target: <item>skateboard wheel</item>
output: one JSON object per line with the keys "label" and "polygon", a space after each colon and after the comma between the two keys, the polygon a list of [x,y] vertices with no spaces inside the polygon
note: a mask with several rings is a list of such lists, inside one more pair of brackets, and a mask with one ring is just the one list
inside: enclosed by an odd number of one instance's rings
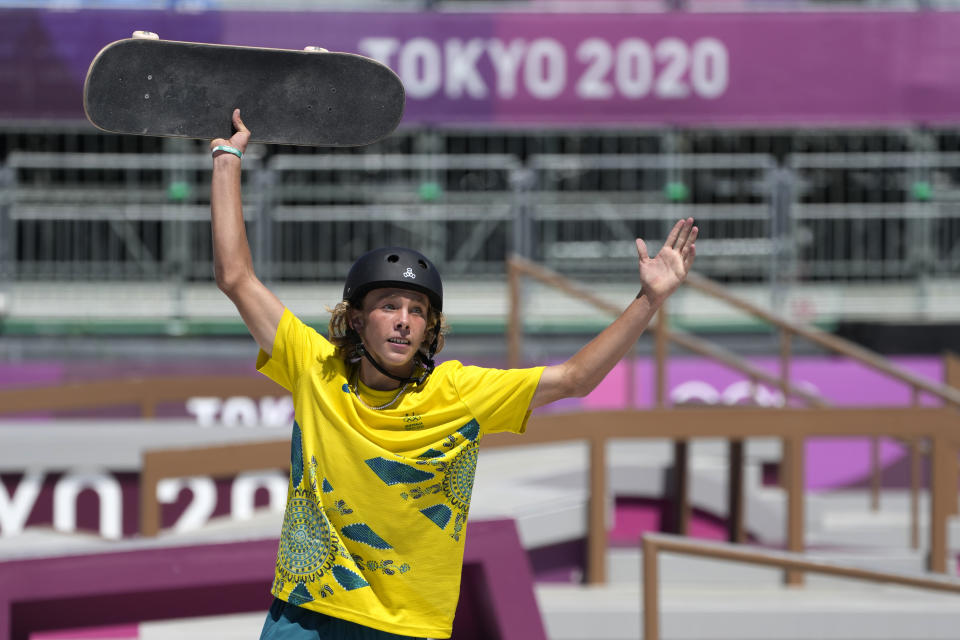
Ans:
{"label": "skateboard wheel", "polygon": [[154,32],[139,30],[132,32],[132,37],[138,39],[146,39],[159,40],[158,34]]}
{"label": "skateboard wheel", "polygon": [[308,46],[304,48],[304,51],[321,53],[328,52],[328,50],[324,48],[317,46]]}

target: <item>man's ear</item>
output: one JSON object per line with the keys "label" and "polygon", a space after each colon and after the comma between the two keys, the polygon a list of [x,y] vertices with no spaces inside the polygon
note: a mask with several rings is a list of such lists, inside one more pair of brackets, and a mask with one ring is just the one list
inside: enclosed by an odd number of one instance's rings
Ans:
{"label": "man's ear", "polygon": [[355,331],[359,332],[362,328],[363,322],[362,314],[354,310],[350,310],[348,317],[348,323],[350,327]]}

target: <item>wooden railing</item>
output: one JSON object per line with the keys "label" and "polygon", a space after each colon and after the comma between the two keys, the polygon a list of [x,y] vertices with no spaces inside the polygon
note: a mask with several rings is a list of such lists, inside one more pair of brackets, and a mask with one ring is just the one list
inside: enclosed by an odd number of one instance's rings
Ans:
{"label": "wooden railing", "polygon": [[143,455],[139,483],[139,512],[140,534],[149,537],[155,536],[161,531],[161,515],[157,492],[158,483],[164,479],[198,476],[229,477],[248,471],[278,469],[288,469],[291,461],[291,444],[289,439],[281,440],[208,447],[146,451]]}
{"label": "wooden railing", "polygon": [[[666,393],[665,382],[666,344],[672,342],[694,353],[717,361],[742,373],[755,383],[766,383],[783,390],[786,397],[795,397],[812,406],[831,406],[829,402],[819,394],[790,383],[788,378],[774,376],[731,351],[676,329],[669,329],[666,325],[666,311],[663,307],[655,322],[656,358],[656,390],[655,397],[657,406],[664,406]],[[528,277],[593,306],[598,310],[615,317],[623,312],[623,307],[612,304],[601,298],[582,285],[540,265],[523,258],[513,257],[508,261],[508,276],[510,303],[508,323],[507,358],[509,367],[521,366],[522,341],[523,331],[521,285],[522,277]],[[632,392],[632,379],[628,379],[628,398]],[[633,372],[628,369],[628,377]]]}
{"label": "wooden railing", "polygon": [[768,566],[789,570],[817,573],[864,581],[907,586],[916,588],[960,594],[960,580],[914,576],[849,567],[811,560],[800,554],[751,549],[729,544],[707,543],[664,534],[645,534],[642,544],[642,591],[643,595],[642,616],[643,640],[660,640],[659,609],[659,579],[658,554],[664,552]]}
{"label": "wooden railing", "polygon": [[[729,293],[722,285],[696,273],[690,273],[685,284],[706,295],[722,301],[777,328],[780,335],[780,376],[774,376],[754,366],[747,360],[729,351],[668,326],[668,305],[662,305],[654,323],[655,358],[655,407],[666,407],[666,366],[669,343],[676,344],[691,352],[719,362],[744,375],[754,384],[765,383],[780,390],[787,404],[792,397],[811,407],[825,407],[831,404],[820,395],[793,384],[790,378],[793,337],[797,336],[808,340],[828,351],[847,357],[909,386],[912,392],[912,405],[919,408],[921,392],[939,399],[946,405],[960,408],[960,390],[950,385],[960,382],[960,363],[948,357],[946,369],[946,384],[936,383],[899,367],[889,360],[854,343],[810,326],[798,323]],[[510,309],[508,324],[508,361],[511,366],[520,366],[523,330],[521,285],[523,277],[527,277],[594,306],[598,310],[616,317],[623,309],[598,297],[584,286],[529,260],[514,256],[508,262]],[[922,483],[921,470],[925,445],[921,440],[896,438],[909,448],[910,456],[910,538],[913,549],[919,548],[919,495]],[[676,439],[674,446],[676,523],[681,523],[676,532],[686,533],[688,502],[684,478],[688,454],[687,443]],[[879,438],[871,436],[871,509],[878,510],[881,484],[881,472]],[[740,451],[738,443],[731,441],[731,469],[737,468]],[[633,398],[634,377],[632,365],[627,372],[628,398]],[[790,442],[783,442],[785,448],[792,446]]]}
{"label": "wooden railing", "polygon": [[[485,448],[578,440],[589,442],[591,496],[588,533],[589,555],[588,581],[604,582],[606,467],[606,448],[610,438],[657,438],[686,440],[695,437],[726,438],[737,444],[747,437],[777,437],[785,441],[782,483],[788,495],[787,547],[793,551],[803,549],[803,441],[805,437],[855,435],[931,440],[933,453],[932,502],[930,534],[930,569],[942,572],[946,566],[946,518],[956,511],[957,499],[955,442],[960,414],[948,409],[819,409],[814,421],[805,409],[702,408],[539,415],[532,417],[527,434],[520,438],[498,434],[483,439]],[[220,377],[170,378],[101,381],[49,387],[0,390],[0,413],[13,414],[129,405],[139,407],[142,417],[151,417],[159,403],[181,401],[193,396],[274,395],[283,390],[263,377]],[[232,445],[194,453],[189,450],[147,453],[144,458],[141,489],[141,530],[149,536],[159,530],[159,509],[156,498],[156,484],[161,478],[194,475],[198,473],[230,474],[256,468],[288,466],[289,444],[287,440],[261,445]],[[743,495],[742,456],[732,459],[728,498],[731,532],[731,540],[742,539]]]}
{"label": "wooden railing", "polygon": [[52,413],[111,407],[136,407],[141,418],[154,418],[159,405],[170,402],[181,402],[191,397],[204,396],[220,397],[280,395],[288,393],[275,383],[262,376],[191,376],[187,377],[158,377],[113,379],[85,382],[75,382],[54,386],[36,386],[0,389],[0,415],[6,416],[41,412]]}
{"label": "wooden railing", "polygon": [[[852,342],[808,325],[797,323],[732,294],[720,284],[696,273],[690,273],[687,280],[687,285],[709,296],[722,301],[778,328],[780,334],[781,352],[781,377],[784,385],[789,381],[792,338],[796,336],[803,338],[830,352],[847,357],[906,385],[911,389],[912,406],[920,406],[921,393],[927,393],[949,405],[960,408],[960,391],[952,386],[931,381],[900,367],[880,355]],[[911,481],[911,514],[917,514],[922,448],[922,443],[915,441],[901,442],[910,449]],[[878,511],[881,485],[880,443],[878,438],[871,438],[871,508]],[[917,519],[914,515],[911,522],[911,541],[913,549],[919,547]]]}
{"label": "wooden railing", "polygon": [[[604,583],[606,542],[605,515],[607,490],[606,449],[612,438],[658,438],[678,441],[678,452],[685,453],[685,441],[694,438],[726,438],[741,451],[741,457],[732,456],[731,473],[742,468],[742,440],[752,437],[778,437],[784,442],[781,481],[787,493],[786,543],[789,551],[803,551],[804,440],[809,437],[853,436],[897,438],[909,442],[929,441],[932,466],[928,568],[940,572],[946,571],[946,521],[957,509],[957,445],[960,415],[952,407],[960,397],[959,392],[900,371],[878,356],[868,356],[819,331],[780,320],[782,332],[810,337],[825,347],[839,347],[841,352],[915,386],[915,398],[920,392],[933,394],[952,406],[943,408],[865,409],[833,409],[820,397],[789,382],[789,338],[782,341],[781,377],[773,378],[736,355],[666,327],[664,310],[657,321],[657,409],[643,412],[632,410],[591,413],[537,415],[531,418],[527,435],[519,438],[497,433],[484,438],[485,448],[582,440],[590,444],[590,498],[588,536],[588,582]],[[236,376],[113,380],[48,387],[0,390],[0,414],[11,415],[42,411],[51,412],[111,406],[137,406],[142,417],[154,417],[158,405],[195,396],[276,395],[282,390],[265,378]],[[665,409],[664,368],[668,341],[738,369],[752,381],[778,386],[784,393],[818,409],[814,417],[809,409],[709,408]],[[141,490],[141,529],[147,536],[156,532],[160,526],[155,484],[162,478],[204,473],[229,474],[247,470],[288,466],[289,441],[237,445],[201,450],[154,452],[145,454]],[[519,313],[519,277],[532,276],[615,314],[620,311],[567,280],[534,264],[513,259],[510,268],[511,313],[509,339],[511,364],[518,364],[522,331]],[[731,481],[728,496],[733,521],[742,517],[742,476],[739,482]],[[948,363],[948,379],[955,379],[960,366]],[[913,531],[916,543],[917,511],[914,501]],[[788,582],[799,582],[798,572],[787,574]],[[678,503],[686,510],[687,498],[684,490]],[[704,284],[694,276],[690,283],[697,287]],[[677,484],[685,486],[685,473]],[[744,530],[734,522],[733,530]]]}
{"label": "wooden railing", "polygon": [[[804,440],[809,437],[842,437],[879,435],[888,437],[929,438],[932,443],[932,489],[929,532],[929,570],[943,573],[947,566],[947,519],[957,508],[957,444],[954,437],[960,427],[960,414],[944,408],[864,409],[821,409],[814,420],[806,409],[715,408],[692,408],[667,410],[632,410],[533,415],[523,436],[495,433],[483,437],[483,449],[576,441],[589,443],[589,483],[587,579],[589,583],[605,583],[606,531],[608,496],[606,453],[612,439],[731,438],[737,440],[760,437],[778,437],[793,445],[785,450],[787,474],[782,478],[787,496],[785,532],[786,548],[794,552],[804,551]],[[282,441],[180,451],[175,450],[149,452],[144,456],[141,492],[141,521],[143,535],[154,535],[159,527],[159,504],[156,491],[157,483],[164,478],[216,473],[233,474],[243,471],[277,468],[289,465],[289,441]],[[789,571],[785,576],[788,583],[799,584],[801,574]]]}

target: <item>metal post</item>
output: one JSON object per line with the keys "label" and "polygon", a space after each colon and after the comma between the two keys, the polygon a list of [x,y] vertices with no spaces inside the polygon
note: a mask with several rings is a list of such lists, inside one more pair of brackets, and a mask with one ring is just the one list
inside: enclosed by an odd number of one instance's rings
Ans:
{"label": "metal post", "polygon": [[786,304],[795,271],[793,243],[794,239],[792,213],[794,190],[793,185],[795,180],[792,170],[785,168],[773,168],[768,171],[768,182],[770,190],[770,239],[771,243],[770,278],[771,309],[786,316]]}
{"label": "metal post", "polygon": [[[932,256],[936,255],[933,218],[936,203],[929,200],[925,201],[915,198],[905,206],[906,241],[904,245],[908,267],[912,275],[916,277],[915,289],[918,293],[917,314],[923,314],[929,312],[932,297],[930,283],[933,267]],[[908,157],[908,179],[910,183],[924,182],[931,185],[932,170],[926,159],[931,151],[931,136],[918,135],[914,144],[915,150]]]}
{"label": "metal post", "polygon": [[14,169],[4,164],[0,169],[0,317],[6,312],[3,298],[10,293],[15,275],[16,237],[12,216],[16,174]]}
{"label": "metal post", "polygon": [[267,166],[258,162],[253,166],[254,172],[256,219],[254,246],[255,250],[253,257],[255,271],[260,279],[265,282],[271,281],[276,275],[272,252],[272,244],[273,232],[272,215],[274,204],[274,187],[276,180],[276,170],[271,166]]}
{"label": "metal post", "polygon": [[[510,172],[510,181],[514,196],[511,235],[511,246],[508,255],[520,257],[533,260],[533,248],[530,193],[534,180],[534,171],[523,168]],[[521,270],[508,257],[507,270],[510,304],[508,324],[508,367],[515,368],[521,365],[522,358],[523,321],[522,298],[522,288],[524,284]]]}
{"label": "metal post", "polygon": [[512,253],[533,260],[534,256],[534,236],[532,214],[531,192],[535,183],[535,172],[530,169],[523,168],[511,171],[510,180],[514,195],[511,246]]}
{"label": "metal post", "polygon": [[507,272],[509,296],[509,311],[507,332],[508,336],[508,351],[507,356],[509,368],[518,368],[521,364],[521,358],[523,334],[522,304],[520,292],[521,284],[521,276],[520,269],[513,261],[508,259],[507,264]]}
{"label": "metal post", "polygon": [[780,368],[781,388],[780,390],[783,395],[785,407],[789,405],[791,354],[792,353],[791,344],[792,335],[788,329],[784,328],[780,330]]}
{"label": "metal post", "polygon": [[[166,319],[170,324],[170,330],[177,332],[183,328],[187,315],[186,289],[196,270],[192,262],[191,246],[192,224],[188,217],[177,215],[175,220],[171,222],[172,234],[174,241],[174,270],[169,273],[174,285],[171,317]],[[191,147],[190,141],[179,138],[163,138],[161,145],[162,152],[166,158],[186,154]],[[174,166],[164,161],[164,179],[168,187],[176,183],[185,183],[186,171],[180,166]],[[128,185],[135,185],[138,179],[135,171],[128,171],[126,181]],[[125,227],[131,223],[123,222]],[[142,201],[142,195],[136,198]],[[132,243],[128,240],[128,245]]]}

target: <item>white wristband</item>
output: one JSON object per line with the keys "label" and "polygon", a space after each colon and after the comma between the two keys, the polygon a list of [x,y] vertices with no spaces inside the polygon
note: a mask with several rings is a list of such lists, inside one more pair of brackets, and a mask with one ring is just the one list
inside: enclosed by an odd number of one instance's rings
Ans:
{"label": "white wristband", "polygon": [[234,155],[238,157],[238,158],[242,158],[242,152],[238,149],[231,146],[223,145],[218,145],[212,149],[211,154],[215,153],[218,151],[223,151]]}

